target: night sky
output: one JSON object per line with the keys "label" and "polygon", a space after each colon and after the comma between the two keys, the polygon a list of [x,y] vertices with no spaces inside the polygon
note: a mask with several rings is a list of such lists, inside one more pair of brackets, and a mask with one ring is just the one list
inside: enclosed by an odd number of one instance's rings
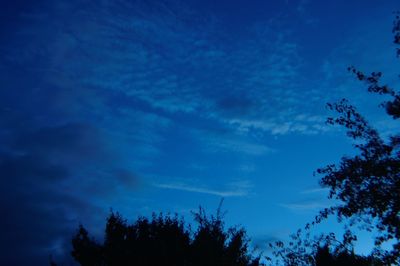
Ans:
{"label": "night sky", "polygon": [[[331,204],[313,172],[319,167],[338,162],[342,155],[353,153],[352,144],[342,129],[325,125],[325,119],[332,114],[325,107],[326,103],[348,98],[379,129],[388,134],[400,128],[385,117],[383,110],[376,107],[382,98],[368,95],[365,88],[346,70],[351,64],[366,72],[383,71],[383,81],[398,86],[399,60],[396,59],[392,33],[393,11],[400,9],[399,0],[375,1],[319,1],[315,0],[249,1],[205,0],[175,1],[73,0],[39,1],[3,1],[0,10],[0,173],[1,243],[0,265],[45,265],[51,253],[56,262],[69,256],[70,239],[80,223],[100,239],[109,210],[118,211],[130,221],[153,212],[178,213],[191,223],[192,213],[201,205],[212,214],[223,197],[226,225],[244,225],[255,246],[265,249],[267,241],[283,239],[313,219],[318,210]],[[336,230],[333,225],[322,225],[321,229]],[[361,253],[368,244],[360,244]]]}

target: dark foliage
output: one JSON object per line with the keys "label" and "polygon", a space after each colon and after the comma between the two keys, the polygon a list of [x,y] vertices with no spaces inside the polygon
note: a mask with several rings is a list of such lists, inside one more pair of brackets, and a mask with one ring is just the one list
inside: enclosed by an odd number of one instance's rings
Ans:
{"label": "dark foliage", "polygon": [[[327,123],[332,125],[336,124],[344,127],[349,137],[355,140],[355,147],[359,153],[352,157],[343,157],[339,164],[333,164],[317,170],[318,174],[322,175],[321,185],[330,189],[329,197],[336,200],[337,204],[320,212],[315,221],[305,226],[306,234],[302,235],[302,230],[291,236],[291,241],[285,244],[281,240],[271,244],[273,257],[268,259],[278,265],[298,266],[303,265],[325,266],[334,265],[399,265],[400,261],[400,134],[394,134],[387,138],[382,137],[379,131],[372,127],[367,121],[345,98],[338,102],[326,106],[339,114],[337,118],[328,118]],[[395,120],[400,119],[400,92],[393,89],[387,85],[381,85],[382,72],[372,72],[369,76],[353,67],[349,67],[348,70],[355,75],[358,80],[366,84],[369,92],[386,96],[386,100],[379,105],[385,109],[386,114]],[[342,241],[338,241],[333,233],[310,237],[310,229],[317,224],[331,215],[336,216],[339,221],[347,221],[346,228]],[[375,248],[371,256],[361,256],[354,254],[353,243],[358,238],[350,231],[351,225],[375,233]],[[397,12],[393,27],[394,43],[400,46],[400,13]],[[393,246],[391,250],[380,248],[385,241]],[[396,53],[400,58],[400,48],[396,48]]]}
{"label": "dark foliage", "polygon": [[198,223],[197,230],[192,233],[190,227],[186,227],[184,221],[176,216],[164,215],[153,215],[151,219],[141,217],[132,224],[128,224],[118,213],[111,213],[107,220],[104,243],[100,244],[93,239],[89,238],[88,233],[81,225],[72,241],[73,248],[72,257],[82,266],[120,266],[129,265],[152,266],[158,265],[183,266],[201,266],[205,265],[212,266],[260,266],[259,258],[252,259],[248,252],[248,241],[244,229],[235,227],[225,230],[221,215],[207,217],[204,211],[201,207],[199,212],[195,214],[195,219]]}
{"label": "dark foliage", "polygon": [[330,246],[327,245],[318,247],[317,251],[314,258],[315,260],[315,266],[335,266],[339,265],[344,266],[370,266],[374,265],[376,266],[381,265],[385,265],[377,259],[375,259],[371,256],[368,257],[356,255],[354,252],[343,251],[345,250],[340,251],[332,252],[329,247]]}
{"label": "dark foliage", "polygon": [[[335,118],[329,118],[327,122],[331,124],[337,124],[346,128],[348,136],[356,141],[355,148],[360,152],[355,156],[342,158],[339,164],[327,166],[316,171],[322,175],[321,184],[330,189],[329,197],[339,200],[339,204],[321,212],[317,218],[317,222],[333,214],[341,220],[346,219],[352,225],[362,226],[370,231],[375,230],[379,233],[375,239],[375,249],[374,254],[384,259],[388,263],[400,263],[400,138],[400,134],[396,134],[384,139],[379,132],[369,124],[366,119],[346,100],[334,104],[328,104],[328,108],[337,112],[339,116]],[[367,84],[369,92],[384,95],[389,99],[381,104],[389,116],[396,120],[400,118],[400,93],[386,85],[380,84],[381,72],[373,72],[367,75],[351,66],[348,71],[355,74],[358,80]],[[393,29],[395,44],[400,45],[400,18],[397,13]],[[390,251],[382,250],[381,246],[385,241],[393,245]],[[400,50],[397,48],[397,55],[400,56]]]}
{"label": "dark foliage", "polygon": [[330,266],[339,265],[344,266],[348,265],[355,266],[380,266],[387,265],[381,259],[374,256],[362,256],[354,254],[353,241],[357,239],[350,231],[346,231],[342,241],[337,240],[336,236],[332,233],[325,235],[311,237],[309,231],[304,235],[302,230],[298,230],[296,234],[291,235],[291,241],[285,244],[281,241],[269,244],[273,251],[273,257],[268,257],[268,260],[274,265],[297,266]]}

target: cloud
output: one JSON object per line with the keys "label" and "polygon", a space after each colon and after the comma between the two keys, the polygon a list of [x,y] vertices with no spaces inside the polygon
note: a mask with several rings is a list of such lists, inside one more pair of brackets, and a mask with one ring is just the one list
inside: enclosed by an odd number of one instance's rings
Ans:
{"label": "cloud", "polygon": [[[73,217],[79,216],[84,217],[96,209],[92,204],[63,190],[60,185],[70,177],[71,169],[59,164],[55,165],[40,156],[3,154],[0,158],[0,171],[2,175],[0,190],[0,211],[6,214],[0,222],[0,226],[4,229],[0,237],[0,248],[4,251],[1,262],[9,265],[46,264],[48,255],[57,253],[60,259],[68,256],[67,249],[69,245],[69,237],[77,222]],[[57,239],[63,243],[61,248],[54,249],[53,244]],[[14,251],[18,250],[25,256],[17,256]],[[86,217],[88,221],[93,218]]]}
{"label": "cloud", "polygon": [[230,95],[222,97],[219,99],[217,99],[216,106],[217,109],[221,110],[228,115],[236,116],[240,116],[248,114],[253,108],[255,104],[254,99],[249,98],[247,95],[242,92],[242,95],[238,94],[239,95]]}
{"label": "cloud", "polygon": [[311,120],[311,118],[316,117],[311,115],[309,120],[301,121],[297,120],[297,114],[295,117],[294,114],[291,118],[285,119],[270,119],[272,118],[264,119],[258,119],[254,120],[244,119],[233,119],[227,120],[227,122],[237,127],[240,132],[248,132],[254,130],[259,130],[270,133],[272,135],[282,135],[293,134],[310,135],[314,135],[319,133],[328,131],[329,127],[324,124],[321,120]]}
{"label": "cloud", "polygon": [[278,205],[280,206],[293,211],[314,211],[322,209],[331,206],[327,203],[315,202],[304,202],[300,203],[283,203]]}
{"label": "cloud", "polygon": [[111,174],[117,179],[117,183],[118,183],[125,188],[137,188],[140,182],[138,177],[133,172],[126,169],[115,169]]}
{"label": "cloud", "polygon": [[[11,180],[16,181],[20,179],[21,177],[26,178],[35,178],[42,181],[61,180],[66,178],[70,175],[68,169],[61,165],[48,162],[42,158],[35,156],[31,154],[27,155],[17,155],[13,156],[13,155],[4,154],[0,156],[0,168],[2,175],[5,180]],[[31,181],[26,179],[23,181]]]}
{"label": "cloud", "polygon": [[330,190],[327,188],[309,188],[311,189],[306,189],[299,192],[300,195],[302,195],[302,198],[290,203],[283,203],[277,204],[281,207],[288,209],[292,211],[302,212],[311,211],[317,211],[328,207],[332,205],[332,201],[327,199],[327,194]]}
{"label": "cloud", "polygon": [[258,142],[260,141],[253,140],[236,132],[222,131],[216,131],[214,132],[201,129],[199,130],[195,129],[191,131],[191,135],[198,141],[201,148],[203,152],[210,153],[232,153],[238,155],[255,156],[259,156],[268,155],[274,153],[276,150],[266,145]]}
{"label": "cloud", "polygon": [[259,156],[273,153],[275,150],[266,146],[261,144],[257,144],[246,141],[234,140],[224,139],[222,136],[221,138],[208,140],[205,144],[205,151],[214,152],[234,152],[237,154],[242,154],[254,156]]}
{"label": "cloud", "polygon": [[192,185],[181,183],[154,183],[153,185],[158,188],[165,189],[177,190],[189,192],[199,193],[212,195],[222,197],[241,197],[248,196],[250,192],[251,186],[247,181],[237,181],[239,182],[234,182],[227,185],[227,189],[217,190],[219,189],[214,189],[202,186]]}
{"label": "cloud", "polygon": [[[36,39],[28,46],[33,50],[30,56],[35,57],[39,52],[35,48],[44,46],[42,42],[48,42],[56,47],[41,52],[51,59],[51,64],[64,78],[49,72],[45,79],[49,82],[63,88],[74,86],[81,89],[74,92],[79,99],[87,99],[78,95],[85,93],[93,94],[94,100],[104,103],[104,98],[109,98],[109,92],[122,92],[122,99],[129,98],[136,109],[147,108],[145,112],[158,112],[166,116],[185,113],[195,117],[213,118],[223,125],[228,124],[243,127],[239,124],[231,123],[229,119],[240,119],[266,121],[270,119],[274,129],[267,129],[266,133],[279,134],[308,134],[312,132],[320,132],[319,128],[310,128],[304,129],[304,125],[288,125],[294,116],[281,116],[283,110],[294,106],[292,102],[301,103],[305,97],[304,93],[298,94],[293,89],[301,78],[301,69],[304,64],[297,43],[291,40],[290,32],[282,30],[277,21],[272,20],[267,23],[260,23],[248,30],[252,37],[247,41],[234,42],[215,37],[221,34],[218,22],[210,20],[199,30],[194,22],[193,11],[176,3],[170,3],[168,8],[161,3],[145,4],[133,4],[122,1],[117,4],[100,5],[73,14],[73,19],[68,20],[56,35],[45,33],[46,37],[42,40]],[[111,13],[111,6],[117,10],[124,6],[124,11],[117,17]],[[58,19],[46,26],[50,28],[59,28]],[[36,26],[43,27],[45,20],[36,19]],[[79,106],[79,111],[86,113],[94,113],[86,108]],[[74,10],[78,4],[74,3],[64,8]],[[115,102],[108,101],[105,107],[116,106]],[[58,7],[53,8],[62,15],[63,10]],[[68,54],[73,54],[78,60],[71,60]],[[194,23],[183,23],[187,19]],[[88,15],[95,12],[97,16]],[[155,10],[148,14],[149,9]],[[93,89],[95,93],[87,92]]]}
{"label": "cloud", "polygon": [[58,126],[50,126],[39,128],[38,130],[22,132],[16,139],[13,146],[14,150],[24,152],[28,152],[42,156],[67,157],[65,156],[74,157],[91,157],[96,156],[101,153],[103,146],[100,139],[98,130],[93,126],[89,124],[79,123],[66,123]]}
{"label": "cloud", "polygon": [[329,192],[329,188],[314,188],[310,189],[304,190],[299,193],[303,194],[327,194],[325,193]]}
{"label": "cloud", "polygon": [[[27,121],[32,127],[8,126],[2,136],[3,145],[0,157],[0,171],[2,175],[0,190],[1,200],[0,208],[3,213],[7,213],[0,226],[7,229],[1,237],[1,247],[7,255],[2,258],[2,263],[24,265],[28,264],[41,265],[48,263],[48,256],[53,253],[58,259],[69,258],[68,251],[70,249],[69,238],[78,223],[78,218],[84,220],[89,223],[95,219],[89,214],[97,212],[105,214],[104,210],[98,207],[98,197],[103,185],[109,194],[119,186],[130,187],[135,186],[136,176],[125,170],[114,171],[107,179],[97,179],[96,171],[116,168],[115,164],[108,161],[112,156],[103,143],[101,129],[89,124],[67,122],[52,126],[44,126],[30,118],[26,115],[14,122],[17,126],[19,121]],[[96,193],[90,193],[90,189],[95,181],[96,187]],[[26,255],[19,257],[14,254],[15,249]]]}

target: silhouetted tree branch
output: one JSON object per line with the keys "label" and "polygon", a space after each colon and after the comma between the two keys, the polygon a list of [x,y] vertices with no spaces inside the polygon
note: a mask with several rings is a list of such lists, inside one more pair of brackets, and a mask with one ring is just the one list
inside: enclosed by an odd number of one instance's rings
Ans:
{"label": "silhouetted tree branch", "polygon": [[[339,117],[327,119],[327,123],[340,125],[346,128],[348,136],[357,141],[354,146],[358,150],[358,154],[352,157],[343,157],[339,164],[333,164],[317,170],[318,174],[322,175],[321,185],[330,189],[329,197],[338,200],[339,204],[321,211],[316,220],[318,222],[331,215],[335,215],[341,220],[345,218],[350,221],[349,225],[366,225],[367,231],[375,230],[379,233],[375,238],[375,247],[374,254],[380,256],[388,263],[399,263],[400,251],[400,147],[400,134],[394,134],[387,139],[382,137],[380,133],[370,125],[367,121],[347,100],[344,99],[338,103],[328,104],[328,108],[337,112]],[[368,76],[354,67],[349,67],[349,71],[355,75],[357,79],[366,84],[369,92],[387,96],[390,99],[380,104],[389,116],[396,120],[400,117],[400,96],[399,92],[380,82],[382,72],[373,72]],[[400,18],[398,12],[393,26],[394,43],[400,45]],[[381,245],[385,242],[392,243],[392,250],[381,250]],[[398,57],[400,53],[399,47],[397,53]]]}

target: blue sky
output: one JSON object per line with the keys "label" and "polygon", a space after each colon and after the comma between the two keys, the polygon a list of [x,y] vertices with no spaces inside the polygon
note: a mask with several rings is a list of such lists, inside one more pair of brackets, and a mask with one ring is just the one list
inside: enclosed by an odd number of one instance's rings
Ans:
{"label": "blue sky", "polygon": [[319,209],[330,205],[313,172],[319,167],[336,162],[345,154],[353,154],[351,144],[341,129],[327,126],[324,119],[331,114],[325,109],[325,103],[348,98],[386,135],[399,128],[384,117],[383,110],[376,108],[380,99],[368,95],[365,90],[345,69],[352,64],[365,72],[384,71],[384,82],[397,86],[399,64],[396,60],[391,32],[394,11],[400,8],[398,1],[259,1],[176,1],[75,0],[71,1],[14,1],[3,5],[0,12],[0,127],[1,211],[6,214],[1,221],[3,259],[6,264],[24,264],[24,259],[41,266],[51,252],[57,258],[68,254],[69,239],[79,223],[83,223],[95,234],[100,234],[110,207],[131,220],[154,212],[176,212],[191,220],[191,212],[200,205],[213,212],[223,197],[227,225],[244,225],[255,243],[262,246],[270,239],[283,239],[312,219]]}

